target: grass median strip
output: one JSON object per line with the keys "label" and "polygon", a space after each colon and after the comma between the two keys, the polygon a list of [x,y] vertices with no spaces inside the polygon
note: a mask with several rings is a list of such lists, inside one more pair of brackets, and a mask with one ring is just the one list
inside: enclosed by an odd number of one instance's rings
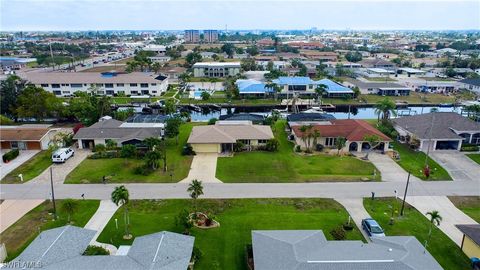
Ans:
{"label": "grass median strip", "polygon": [[480,196],[450,196],[449,199],[455,206],[473,219],[478,223],[480,223]]}
{"label": "grass median strip", "polygon": [[1,183],[6,184],[17,183],[21,183],[18,175],[21,174],[23,175],[23,181],[25,182],[31,180],[39,175],[48,168],[52,164],[51,155],[52,152],[49,150],[43,150],[38,153],[8,174],[2,179]]}

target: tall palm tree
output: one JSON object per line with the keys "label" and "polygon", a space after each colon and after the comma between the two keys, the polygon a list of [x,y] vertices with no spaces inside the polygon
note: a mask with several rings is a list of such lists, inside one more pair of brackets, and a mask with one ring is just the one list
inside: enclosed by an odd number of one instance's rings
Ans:
{"label": "tall palm tree", "polygon": [[162,156],[161,152],[155,149],[148,151],[145,155],[145,157],[146,165],[152,168],[152,170],[156,170],[158,167],[159,162],[162,157]]}
{"label": "tall palm tree", "polygon": [[62,211],[66,212],[68,216],[67,222],[70,223],[71,221],[71,215],[73,215],[73,214],[78,207],[78,202],[72,199],[64,199],[61,206]]}
{"label": "tall palm tree", "polygon": [[271,89],[275,96],[275,99],[278,99],[278,94],[281,90],[281,89],[277,84],[272,82],[273,81],[268,81],[266,85],[265,84],[265,88],[270,89]]}
{"label": "tall palm tree", "polygon": [[114,190],[111,195],[112,202],[114,202],[117,206],[119,205],[123,205],[124,209],[125,233],[125,237],[129,237],[130,236],[129,229],[130,224],[129,223],[128,205],[129,201],[129,193],[125,186],[123,185],[121,186],[116,186]]}
{"label": "tall palm tree", "polygon": [[188,189],[187,190],[190,194],[190,196],[193,200],[194,204],[194,208],[196,212],[197,210],[197,204],[196,200],[197,200],[199,196],[204,194],[203,192],[203,188],[202,181],[200,181],[196,179],[194,179],[189,185]]}
{"label": "tall palm tree", "polygon": [[328,87],[324,84],[319,84],[315,89],[316,96],[319,103],[321,103],[321,97],[325,94]]}
{"label": "tall palm tree", "polygon": [[310,150],[310,141],[309,143],[311,136],[310,131],[312,128],[312,126],[310,125],[303,125],[300,128],[300,132],[301,130],[302,134],[301,138],[304,143],[306,150],[306,152],[309,152]]}
{"label": "tall palm tree", "polygon": [[380,120],[380,114],[382,117],[382,121],[387,121],[389,120],[391,115],[395,116],[397,115],[395,110],[396,108],[396,104],[389,98],[385,98],[382,100],[377,102],[375,106],[375,112],[378,116],[378,120]]}
{"label": "tall palm tree", "polygon": [[336,141],[337,154],[338,156],[340,151],[346,144],[346,139],[343,137],[338,137]]}
{"label": "tall palm tree", "polygon": [[439,226],[441,221],[442,221],[442,217],[437,210],[432,210],[434,211],[427,212],[426,215],[430,217],[430,225],[429,230],[428,239],[429,240],[425,241],[425,249],[427,245],[427,242],[429,242],[431,238],[432,230],[434,225]]}

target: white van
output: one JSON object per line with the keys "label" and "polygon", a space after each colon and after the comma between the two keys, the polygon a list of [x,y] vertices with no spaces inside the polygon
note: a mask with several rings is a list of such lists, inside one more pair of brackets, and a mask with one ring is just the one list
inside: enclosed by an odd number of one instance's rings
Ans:
{"label": "white van", "polygon": [[52,162],[55,163],[63,163],[69,158],[74,156],[74,150],[73,150],[69,148],[61,148],[57,150],[52,154]]}

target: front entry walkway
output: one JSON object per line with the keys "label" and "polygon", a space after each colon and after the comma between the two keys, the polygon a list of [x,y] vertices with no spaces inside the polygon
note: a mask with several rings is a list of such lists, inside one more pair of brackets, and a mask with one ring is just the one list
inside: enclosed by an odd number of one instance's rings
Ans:
{"label": "front entry walkway", "polygon": [[367,218],[371,217],[370,216],[364,207],[363,202],[363,198],[335,198],[336,201],[343,205],[351,217],[353,221],[361,232],[364,237],[367,241],[368,242],[370,242],[370,238],[366,232],[362,229],[362,225],[361,224],[363,219]]}
{"label": "front entry walkway", "polygon": [[[382,154],[374,152],[369,154],[369,159],[381,173],[382,181],[389,182],[401,182],[406,183],[408,174],[405,170],[387,155]],[[410,181],[421,181],[416,177],[412,175],[410,177]]]}
{"label": "front entry walkway", "polygon": [[433,151],[430,156],[449,172],[454,181],[467,181],[480,180],[480,165],[479,165],[464,155],[463,153],[455,151]]}
{"label": "front entry walkway", "polygon": [[111,200],[101,200],[99,207],[95,213],[84,227],[85,229],[89,229],[97,231],[95,235],[90,243],[92,245],[100,246],[110,251],[110,255],[115,255],[117,248],[113,245],[97,242],[96,240],[105,227],[120,206],[115,205]]}
{"label": "front entry walkway", "polygon": [[439,228],[441,230],[459,246],[461,246],[462,239],[463,235],[455,226],[457,224],[477,224],[474,220],[457,208],[454,205],[446,196],[407,196],[407,202],[414,207],[420,212],[427,218],[430,218],[425,214],[430,211],[437,210],[442,217]]}
{"label": "front entry walkway", "polygon": [[194,157],[192,161],[190,170],[188,176],[183,180],[179,182],[184,183],[188,183],[195,179],[196,179],[205,183],[223,183],[218,179],[216,177],[216,169],[218,154],[216,153],[197,153]]}

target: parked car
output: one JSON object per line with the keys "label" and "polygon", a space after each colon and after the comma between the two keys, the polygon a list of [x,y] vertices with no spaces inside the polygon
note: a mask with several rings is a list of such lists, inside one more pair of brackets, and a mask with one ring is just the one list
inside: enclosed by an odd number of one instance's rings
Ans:
{"label": "parked car", "polygon": [[367,233],[370,237],[384,237],[385,235],[383,230],[380,226],[374,219],[370,218],[367,218],[362,220],[362,227]]}
{"label": "parked car", "polygon": [[73,150],[69,148],[61,148],[57,150],[52,154],[52,162],[55,163],[63,163],[71,157],[75,156],[74,155],[74,150]]}

